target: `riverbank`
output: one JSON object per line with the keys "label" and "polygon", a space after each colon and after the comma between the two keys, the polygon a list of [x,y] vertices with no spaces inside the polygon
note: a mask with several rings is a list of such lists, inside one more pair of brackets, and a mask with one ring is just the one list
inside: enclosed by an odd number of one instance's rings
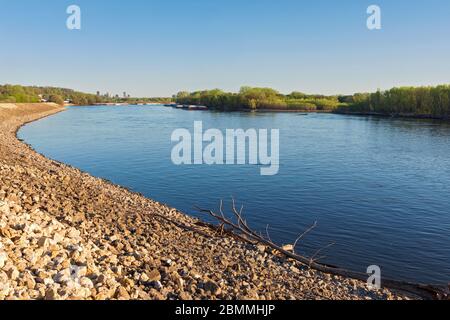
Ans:
{"label": "riverbank", "polygon": [[[333,113],[332,111],[324,110],[304,110],[286,109],[259,109],[254,111],[261,113],[291,113],[310,114],[318,114]],[[251,112],[253,111],[248,111]]]}
{"label": "riverbank", "polygon": [[260,299],[407,299],[415,297],[386,290],[370,291],[364,282],[326,274],[309,269],[303,265],[279,255],[268,248],[248,244],[227,236],[221,236],[197,220],[163,204],[156,202],[66,165],[48,159],[38,154],[16,138],[15,132],[23,124],[65,110],[55,104],[34,104],[30,105],[0,105],[0,299]]}
{"label": "riverbank", "polygon": [[445,121],[449,121],[450,119],[449,117],[435,116],[427,114],[423,114],[401,113],[394,113],[390,114],[374,112],[359,112],[341,111],[337,110],[333,112],[333,113],[341,115],[362,116],[366,116],[364,117],[370,116],[384,118],[392,118],[407,119],[438,120]]}

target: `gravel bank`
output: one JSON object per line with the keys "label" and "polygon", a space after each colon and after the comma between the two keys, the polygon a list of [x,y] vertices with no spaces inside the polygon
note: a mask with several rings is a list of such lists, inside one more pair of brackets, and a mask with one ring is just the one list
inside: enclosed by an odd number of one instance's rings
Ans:
{"label": "gravel bank", "polygon": [[[74,168],[46,159],[16,139],[15,132],[24,123],[61,111],[60,107],[50,104],[19,105],[3,107],[0,103],[0,299],[185,299],[407,299],[411,297],[386,290],[370,291],[363,282],[328,275],[311,270],[302,265],[279,256],[264,247],[255,247],[230,238],[218,237],[209,229],[196,225],[198,221],[166,206],[84,173]],[[201,229],[206,235],[188,231],[189,227]]]}

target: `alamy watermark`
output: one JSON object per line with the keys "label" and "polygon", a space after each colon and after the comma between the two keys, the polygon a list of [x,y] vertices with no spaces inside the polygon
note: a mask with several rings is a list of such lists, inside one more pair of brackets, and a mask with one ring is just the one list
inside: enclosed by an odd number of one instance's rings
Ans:
{"label": "alamy watermark", "polygon": [[367,28],[370,30],[381,30],[382,28],[381,15],[381,8],[377,5],[372,5],[367,8],[367,13],[369,16],[367,20]]}
{"label": "alamy watermark", "polygon": [[373,290],[377,290],[381,289],[381,268],[376,265],[372,265],[367,268],[367,273],[369,277],[367,281],[368,288]]}
{"label": "alamy watermark", "polygon": [[66,13],[70,15],[69,16],[66,21],[66,25],[67,29],[72,30],[81,30],[81,9],[79,6],[75,5],[71,5],[67,8]]}
{"label": "alamy watermark", "polygon": [[[66,12],[69,16],[66,21],[66,25],[67,29],[72,30],[81,30],[81,8],[77,5],[74,4],[67,7]],[[366,22],[367,28],[370,30],[382,30],[381,14],[381,10],[380,6],[373,4],[375,5],[370,5],[367,9],[367,13],[369,16]]]}
{"label": "alamy watermark", "polygon": [[203,132],[203,123],[200,121],[195,121],[192,134],[188,129],[176,129],[172,134],[171,141],[177,143],[172,150],[171,156],[172,162],[176,165],[243,165],[247,164],[252,165],[261,165],[260,174],[264,176],[272,176],[278,174],[280,165],[279,158],[279,139],[280,135],[278,129],[271,129],[269,134],[269,129],[226,129],[224,134],[220,129],[209,129]]}

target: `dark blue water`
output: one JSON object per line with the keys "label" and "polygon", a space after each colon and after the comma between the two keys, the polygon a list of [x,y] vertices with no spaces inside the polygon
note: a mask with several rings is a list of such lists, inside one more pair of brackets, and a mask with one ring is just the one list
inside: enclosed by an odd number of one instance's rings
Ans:
{"label": "dark blue water", "polygon": [[[337,245],[325,251],[324,262],[364,272],[369,265],[380,265],[385,277],[430,283],[449,283],[450,277],[450,124],[413,120],[399,120],[320,114],[304,116],[292,113],[231,113],[191,112],[161,107],[73,107],[64,112],[28,125],[19,132],[19,136],[48,157],[73,165],[96,176],[108,179],[161,202],[167,203],[192,215],[200,216],[193,209],[194,204],[206,208],[217,208],[220,200],[235,197],[239,204],[245,204],[245,214],[251,226],[263,232],[269,223],[271,238],[282,244],[293,243],[297,236],[317,220],[319,225],[298,247],[299,253],[310,254],[334,241]],[[261,176],[258,166],[247,165],[241,166],[174,166],[171,160],[171,134],[175,128],[192,128],[196,120],[203,121],[204,128],[275,128],[280,129],[280,173],[275,176]]]}

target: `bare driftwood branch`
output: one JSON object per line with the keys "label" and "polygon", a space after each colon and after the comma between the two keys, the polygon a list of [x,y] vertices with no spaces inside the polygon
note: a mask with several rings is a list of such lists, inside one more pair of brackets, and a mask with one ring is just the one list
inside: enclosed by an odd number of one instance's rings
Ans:
{"label": "bare driftwood branch", "polygon": [[313,256],[312,255],[310,259],[311,263],[315,263],[322,259],[324,257],[320,257],[316,259],[317,256],[323,251],[335,245],[335,243],[330,243],[330,244],[316,251],[316,252]]}
{"label": "bare driftwood branch", "polygon": [[266,229],[266,233],[267,239],[271,242],[272,242],[269,232],[269,225],[267,225]]}
{"label": "bare driftwood branch", "polygon": [[[223,210],[223,201],[220,202],[220,212],[218,214],[212,210],[203,209],[196,207],[199,212],[207,214],[214,218],[219,222],[222,230],[226,227],[228,227],[227,233],[231,233],[240,239],[253,244],[258,243],[265,245],[289,258],[297,261],[307,266],[312,269],[329,274],[362,281],[366,282],[368,278],[367,274],[329,266],[319,263],[317,258],[320,253],[334,245],[334,243],[328,245],[320,249],[310,258],[297,254],[295,249],[299,242],[308,234],[317,227],[317,222],[298,237],[295,242],[293,252],[289,251],[278,245],[271,240],[267,225],[266,232],[267,239],[260,234],[258,234],[249,227],[242,215],[243,207],[238,211],[236,207],[236,202],[232,198],[232,215],[236,218],[236,222],[226,216]],[[383,279],[382,283],[384,287],[411,293],[425,299],[442,300],[446,300],[450,299],[450,288],[443,286],[436,286],[412,283],[394,280]]]}
{"label": "bare driftwood branch", "polygon": [[293,247],[294,249],[294,253],[295,251],[295,247],[296,249],[297,245],[299,242],[301,240],[309,233],[314,229],[316,228],[318,223],[317,224],[317,220],[313,225],[299,236],[294,243]]}

